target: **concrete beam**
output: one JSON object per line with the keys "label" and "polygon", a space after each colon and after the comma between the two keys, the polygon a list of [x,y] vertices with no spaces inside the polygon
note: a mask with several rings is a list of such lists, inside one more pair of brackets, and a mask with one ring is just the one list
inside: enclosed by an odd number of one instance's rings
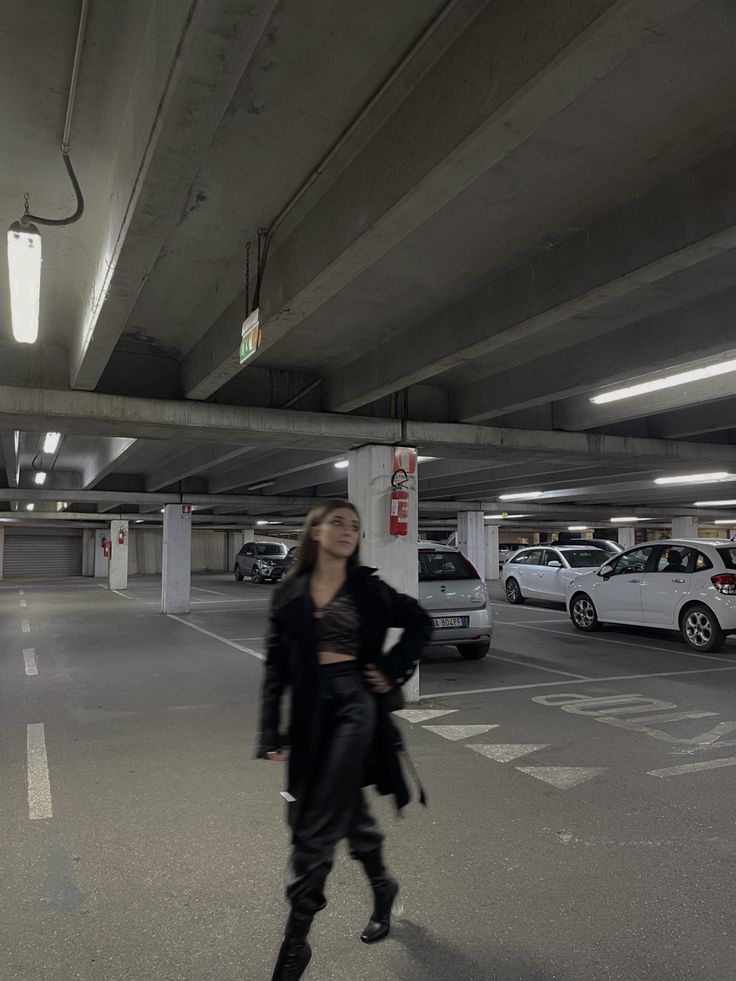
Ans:
{"label": "concrete beam", "polygon": [[[275,483],[288,475],[310,472],[324,462],[325,454],[312,449],[272,455],[252,465],[239,466],[211,478],[208,489],[213,493],[227,492],[240,487],[249,487],[262,482],[271,481]],[[310,482],[306,480],[301,484],[297,483],[302,477],[295,477],[297,487]],[[332,459],[337,460],[342,454],[335,454]]]}
{"label": "concrete beam", "polygon": [[[455,417],[467,421],[477,422],[553,401],[584,394],[588,396],[604,390],[638,382],[660,374],[708,363],[719,357],[736,357],[736,345],[729,334],[736,291],[731,290],[630,325],[616,331],[578,343],[573,349],[565,349],[471,385],[453,395],[452,401]],[[604,409],[620,409],[625,403],[596,407],[586,398],[575,402],[579,412],[569,420],[562,407],[556,405],[553,414],[553,428],[588,428],[602,424],[594,420],[604,417]],[[581,404],[590,408],[588,421],[579,426]],[[733,198],[736,204],[736,180]]]}
{"label": "concrete beam", "polygon": [[71,373],[71,387],[93,390],[99,380],[165,240],[182,216],[194,179],[277,1],[257,0],[236,6],[229,0],[211,0],[178,5],[155,0],[149,4],[148,29],[142,37],[138,71],[132,81],[128,103],[120,125],[120,148],[111,177],[112,192],[101,233],[98,264],[90,284],[85,322],[81,327]]}
{"label": "concrete beam", "polygon": [[135,452],[141,448],[141,441],[134,438],[124,437],[116,437],[102,441],[97,453],[87,461],[82,474],[82,487],[87,489],[95,487],[102,479],[110,474],[126,460],[133,456]]}
{"label": "concrete beam", "polygon": [[233,460],[239,460],[253,452],[253,447],[236,447],[225,444],[219,446],[191,447],[147,475],[145,482],[146,491],[154,492]]}
{"label": "concrete beam", "polygon": [[[546,354],[570,343],[558,329],[564,322],[594,314],[598,309],[736,247],[736,150],[729,149],[621,206],[618,210],[499,276],[487,286],[397,335],[324,380],[325,407],[333,411],[351,411],[391,391],[396,391],[505,348],[544,341]],[[483,417],[484,399],[493,395],[482,382],[465,392],[454,417],[469,420]],[[489,406],[500,414],[502,398],[491,397]],[[652,344],[642,365],[658,352]],[[590,331],[590,319],[581,328]],[[536,404],[530,396],[523,404]],[[706,321],[698,318],[698,330]],[[557,347],[555,334],[562,338]]]}
{"label": "concrete beam", "polygon": [[16,488],[19,484],[20,469],[19,454],[19,450],[21,434],[17,431],[4,431],[0,433],[0,446],[2,453],[7,482],[9,488]]}
{"label": "concrete beam", "polygon": [[[257,495],[237,495],[183,494],[183,500],[179,494],[169,493],[152,493],[129,491],[111,491],[69,489],[64,491],[64,500],[70,504],[83,503],[130,505],[153,508],[164,506],[170,504],[187,503],[195,507],[213,508],[217,506],[234,505],[246,508],[270,508],[274,510],[293,508],[310,508],[314,503],[314,498],[284,497],[269,497]],[[44,501],[58,501],[59,491],[52,488],[34,488],[20,490],[23,501],[33,502]]]}
{"label": "concrete beam", "polygon": [[[698,406],[697,412],[702,414],[705,403],[736,397],[736,372],[637,397],[600,405],[592,403],[589,397],[584,396],[558,403],[553,407],[553,420],[556,428],[573,431],[596,427],[602,427],[629,420],[652,416],[689,406]],[[660,434],[662,430],[657,430],[656,422],[648,426],[649,432]],[[632,383],[644,382],[653,375],[636,377]],[[718,428],[727,429],[731,426],[726,422]],[[734,354],[724,353],[724,360]],[[733,411],[730,415],[733,424]]]}
{"label": "concrete beam", "polygon": [[[261,296],[263,343],[252,361],[264,356],[304,321],[548,122],[624,62],[631,52],[663,20],[691,7],[695,0],[643,0],[634,6],[627,0],[569,0],[563,17],[550,17],[549,5],[539,0],[521,5],[511,0],[489,3],[454,3],[443,28],[443,45],[429,39],[438,55],[395,110],[327,188],[316,179],[323,193],[300,222],[272,240]],[[200,393],[239,369],[235,356],[240,338],[233,325],[229,349],[219,353],[219,371]],[[395,86],[405,86],[401,70],[391,79]],[[213,376],[213,365],[208,362],[200,377]],[[489,85],[489,65],[494,67]]]}
{"label": "concrete beam", "polygon": [[726,430],[736,429],[736,400],[732,401],[707,403],[656,417],[648,421],[647,427],[650,435],[656,438],[685,439],[698,435],[722,432]]}
{"label": "concrete beam", "polygon": [[0,384],[26,387],[63,389],[67,387],[69,378],[68,357],[66,350],[48,344],[24,345],[12,343],[0,343]]}

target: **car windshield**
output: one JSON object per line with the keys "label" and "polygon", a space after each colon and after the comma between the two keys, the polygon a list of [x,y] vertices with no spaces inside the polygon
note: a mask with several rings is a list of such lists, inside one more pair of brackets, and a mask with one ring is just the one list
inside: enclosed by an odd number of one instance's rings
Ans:
{"label": "car windshield", "polygon": [[479,578],[472,566],[460,553],[450,552],[442,552],[420,551],[419,556],[419,581],[424,582],[446,580],[463,580]]}
{"label": "car windshield", "polygon": [[588,549],[565,550],[563,554],[568,564],[573,568],[596,568],[603,564],[606,559],[607,553],[600,549],[596,548]]}
{"label": "car windshield", "polygon": [[257,553],[259,556],[282,557],[286,554],[285,546],[274,544],[259,544],[257,547]]}

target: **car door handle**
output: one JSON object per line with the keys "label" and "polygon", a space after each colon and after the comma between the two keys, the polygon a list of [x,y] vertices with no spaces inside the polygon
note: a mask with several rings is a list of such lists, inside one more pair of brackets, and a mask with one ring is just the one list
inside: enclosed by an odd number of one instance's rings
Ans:
{"label": "car door handle", "polygon": [[674,583],[685,583],[686,580],[682,578],[676,578],[671,580]]}

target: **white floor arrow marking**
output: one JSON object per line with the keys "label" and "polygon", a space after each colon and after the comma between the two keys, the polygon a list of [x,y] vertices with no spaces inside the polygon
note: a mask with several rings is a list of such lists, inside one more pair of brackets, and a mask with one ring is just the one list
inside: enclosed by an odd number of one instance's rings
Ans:
{"label": "white floor arrow marking", "polygon": [[474,736],[482,735],[490,730],[498,727],[498,723],[489,725],[477,725],[455,726],[450,725],[430,726],[425,725],[423,728],[439,735],[448,740],[457,741]]}
{"label": "white floor arrow marking", "polygon": [[569,789],[605,772],[605,768],[565,767],[540,766],[536,767],[515,767],[520,771],[563,790]]}
{"label": "white floor arrow marking", "polygon": [[477,744],[467,746],[472,750],[493,760],[502,763],[506,763],[523,756],[542,749],[546,748],[548,744]]}
{"label": "white floor arrow marking", "polygon": [[430,710],[405,709],[397,711],[393,714],[413,724],[427,721],[447,715],[455,712],[458,710]]}

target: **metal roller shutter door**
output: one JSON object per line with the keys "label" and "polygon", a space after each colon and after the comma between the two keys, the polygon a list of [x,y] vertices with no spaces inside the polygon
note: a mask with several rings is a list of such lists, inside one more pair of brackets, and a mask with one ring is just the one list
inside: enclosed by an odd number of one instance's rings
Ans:
{"label": "metal roller shutter door", "polygon": [[5,578],[37,578],[82,576],[82,536],[6,534],[4,550],[4,566],[3,573]]}

